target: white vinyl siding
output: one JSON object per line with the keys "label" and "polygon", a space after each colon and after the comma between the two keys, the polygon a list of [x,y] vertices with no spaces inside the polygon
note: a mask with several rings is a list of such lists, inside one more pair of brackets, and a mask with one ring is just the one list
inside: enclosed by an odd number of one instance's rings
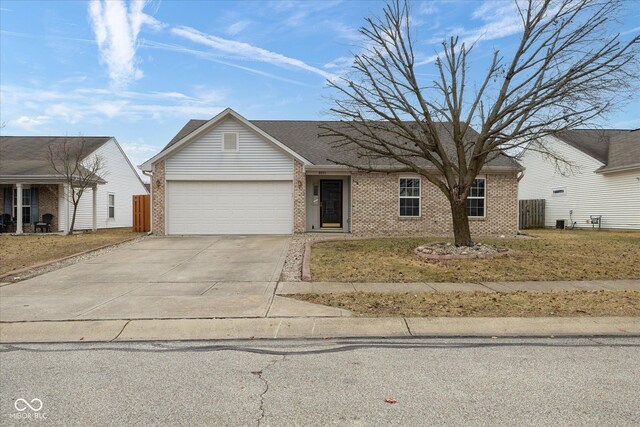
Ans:
{"label": "white vinyl siding", "polygon": [[167,233],[175,235],[188,234],[292,234],[292,181],[169,181],[167,189],[168,193],[167,204]]}
{"label": "white vinyl siding", "polygon": [[[103,156],[105,163],[105,169],[104,179],[108,183],[98,186],[97,203],[97,228],[132,227],[132,195],[149,194],[143,184],[116,142],[112,138],[93,153]],[[80,230],[92,229],[92,189],[87,189],[82,196],[78,208],[75,229]],[[61,222],[59,222],[61,229],[65,226],[67,219],[70,223],[72,212],[72,205],[65,200],[61,202],[62,208],[60,211]],[[116,194],[115,201],[115,218],[108,219],[108,193]],[[66,211],[68,206],[68,214]]]}
{"label": "white vinyl siding", "polygon": [[[246,180],[250,179],[263,180],[293,180],[293,159],[281,149],[235,119],[230,117],[220,123],[209,131],[171,155],[166,161],[166,180]],[[237,151],[223,151],[223,138],[225,133],[238,134]]]}
{"label": "white vinyl siding", "polygon": [[[569,210],[573,211],[572,219],[576,222],[576,227],[591,228],[591,224],[587,222],[591,215],[602,215],[602,228],[640,229],[640,170],[603,174],[594,173],[603,163],[554,138],[550,140],[556,152],[576,164],[578,169],[575,175],[563,176],[557,172],[553,163],[535,152],[525,152],[520,162],[526,168],[523,179],[519,182],[519,199],[545,199],[546,210],[545,215],[545,226],[554,227],[557,220],[564,220],[569,224]],[[565,189],[564,195],[554,195],[553,190]]]}

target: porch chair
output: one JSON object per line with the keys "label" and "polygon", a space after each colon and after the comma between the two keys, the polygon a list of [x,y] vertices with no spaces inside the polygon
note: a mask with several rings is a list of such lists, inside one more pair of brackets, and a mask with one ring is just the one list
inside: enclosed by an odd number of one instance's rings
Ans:
{"label": "porch chair", "polygon": [[1,219],[1,225],[0,230],[3,232],[11,232],[14,225],[14,223],[12,218],[10,214],[2,214]]}
{"label": "porch chair", "polygon": [[51,214],[47,213],[42,216],[42,221],[40,222],[36,222],[34,225],[34,233],[35,231],[36,233],[39,228],[44,234],[45,230],[47,232],[51,232],[51,224],[54,216]]}

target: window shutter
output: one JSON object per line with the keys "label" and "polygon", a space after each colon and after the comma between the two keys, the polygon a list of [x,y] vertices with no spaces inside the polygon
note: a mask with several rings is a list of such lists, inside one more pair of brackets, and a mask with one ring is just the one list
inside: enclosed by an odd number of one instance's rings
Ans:
{"label": "window shutter", "polygon": [[4,200],[3,213],[5,214],[9,214],[13,217],[12,210],[12,199],[13,195],[12,192],[12,188],[8,187],[7,187],[5,188],[4,189]]}
{"label": "window shutter", "polygon": [[38,188],[34,188],[32,187],[30,191],[31,191],[31,223],[34,224],[39,221],[39,193]]}

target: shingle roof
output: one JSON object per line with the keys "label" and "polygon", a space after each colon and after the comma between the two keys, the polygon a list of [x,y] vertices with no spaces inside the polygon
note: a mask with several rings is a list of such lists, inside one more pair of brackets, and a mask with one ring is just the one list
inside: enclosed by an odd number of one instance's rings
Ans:
{"label": "shingle roof", "polygon": [[[274,120],[250,120],[250,122],[315,165],[334,165],[333,160],[358,164],[357,152],[353,149],[335,148],[330,138],[318,136],[323,132],[322,125],[330,125],[337,126],[341,122],[320,121]],[[163,149],[162,152],[208,122],[208,120],[190,120]],[[520,168],[516,162],[506,156],[500,156],[489,162],[489,166],[495,167]],[[448,132],[448,124],[438,123],[440,136],[444,140],[450,139]],[[380,159],[377,164],[385,162]]]}
{"label": "shingle roof", "polygon": [[48,154],[49,146],[62,144],[66,140],[73,144],[80,144],[84,141],[87,156],[112,138],[107,136],[103,137],[79,137],[45,136],[41,137],[27,136],[0,136],[0,176],[57,175],[50,165],[48,159]]}
{"label": "shingle roof", "polygon": [[638,165],[640,168],[640,129],[631,130],[623,132],[611,138],[609,146],[608,161],[605,168],[601,169],[601,171],[633,165]]}
{"label": "shingle roof", "polygon": [[611,169],[640,164],[640,129],[632,130],[608,129],[577,129],[558,133],[556,136],[563,141],[579,150],[604,164],[601,171],[605,171]]}

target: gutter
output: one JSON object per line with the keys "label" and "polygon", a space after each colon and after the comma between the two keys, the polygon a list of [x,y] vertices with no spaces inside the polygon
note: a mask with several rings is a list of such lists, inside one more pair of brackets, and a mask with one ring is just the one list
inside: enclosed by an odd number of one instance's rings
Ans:
{"label": "gutter", "polygon": [[640,169],[640,163],[635,163],[635,164],[613,167],[602,167],[596,170],[595,173],[600,174],[606,174],[610,173],[626,171],[629,170]]}

